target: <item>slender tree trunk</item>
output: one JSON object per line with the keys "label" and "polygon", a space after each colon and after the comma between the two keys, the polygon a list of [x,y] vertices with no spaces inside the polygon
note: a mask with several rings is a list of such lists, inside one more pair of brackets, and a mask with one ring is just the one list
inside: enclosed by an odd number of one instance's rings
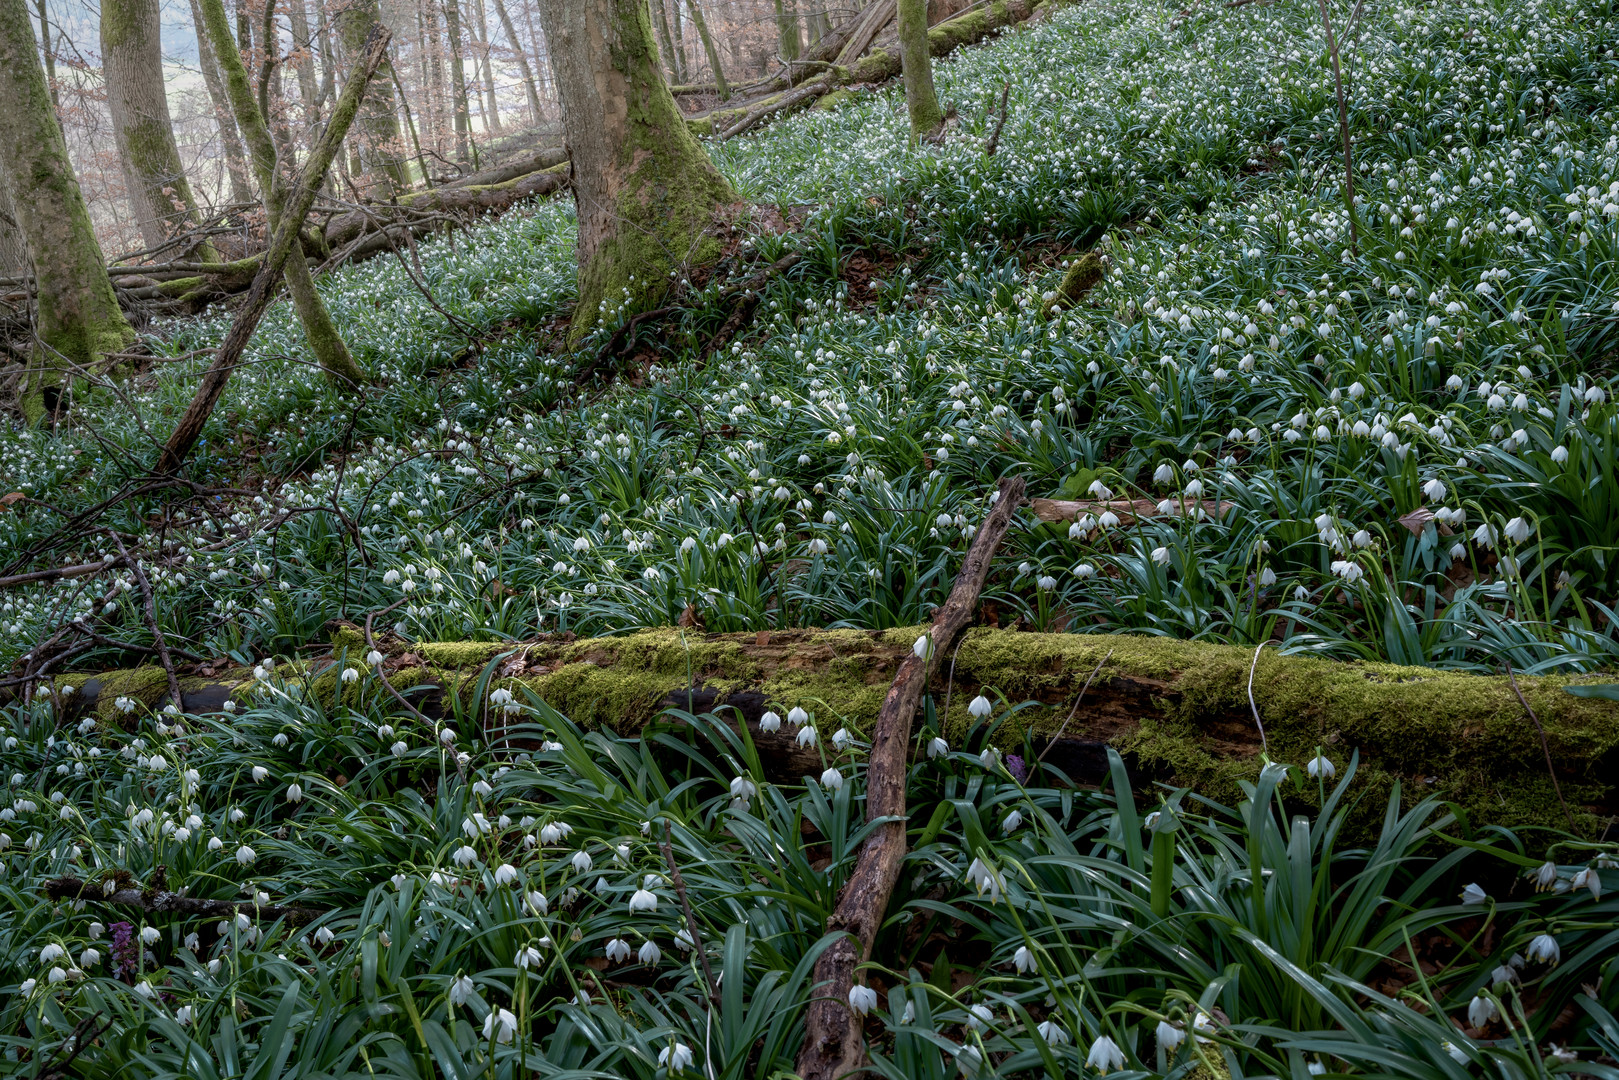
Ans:
{"label": "slender tree trunk", "polygon": [[719,54],[715,46],[706,21],[701,10],[699,0],[690,0],[690,9],[693,22],[702,44],[714,77],[719,96],[722,102],[730,97],[730,89],[722,68]]}
{"label": "slender tree trunk", "polygon": [[790,63],[798,59],[802,51],[795,0],[773,0],[778,31],[778,51],[782,60]]}
{"label": "slender tree trunk", "polygon": [[155,248],[181,229],[196,223],[196,203],[183,170],[167,101],[160,43],[160,14],[158,0],[101,0],[100,37],[108,103],[115,139],[129,185],[129,195],[145,246]]}
{"label": "slender tree trunk", "polygon": [[311,33],[304,0],[288,0],[287,8],[292,34],[296,73],[304,112],[304,129],[308,145],[313,146],[319,125],[320,95],[314,60],[315,46]]}
{"label": "slender tree trunk", "polygon": [[37,6],[40,29],[40,45],[45,67],[45,71],[50,98],[54,109],[60,114],[60,105],[59,89],[56,76],[54,51],[50,31],[47,0],[37,0]]}
{"label": "slender tree trunk", "polygon": [[932,74],[927,21],[927,0],[897,0],[897,14],[904,85],[913,141],[936,130],[943,121],[943,113],[936,95]]}
{"label": "slender tree trunk", "polygon": [[430,0],[418,0],[418,39],[420,43],[421,62],[420,66],[423,94],[425,100],[424,125],[426,136],[436,155],[442,155],[444,148],[445,110],[444,77],[441,40],[439,34],[437,15]]}
{"label": "slender tree trunk", "polygon": [[670,79],[680,82],[679,69],[670,33],[670,28],[665,0],[651,0],[659,44],[664,64]]}
{"label": "slender tree trunk", "polygon": [[206,33],[202,32],[203,20],[196,0],[190,0],[194,24],[198,29],[197,36],[199,63],[209,98],[214,112],[230,186],[230,200],[235,203],[251,203],[254,197],[244,150],[226,95],[211,41]]}
{"label": "slender tree trunk", "polygon": [[[541,100],[548,96],[554,88],[548,77],[550,67],[548,47],[542,49],[542,34],[536,30],[533,15],[534,3],[523,2],[521,8],[526,28],[529,35],[529,41],[533,51],[532,58]],[[536,123],[541,118],[537,112]]]}
{"label": "slender tree trunk", "polygon": [[646,0],[541,0],[540,11],[562,108],[578,219],[579,295],[572,322],[575,341],[598,323],[608,308],[654,301],[679,274],[719,258],[720,244],[708,231],[720,209],[738,200],[730,184],[714,167],[682,118],[659,68]]}
{"label": "slender tree trunk", "polygon": [[468,90],[464,63],[459,0],[443,0],[443,4],[450,55],[451,90],[457,161],[464,163],[469,160],[470,123]]}
{"label": "slender tree trunk", "polygon": [[25,419],[37,425],[65,408],[65,372],[95,364],[104,354],[125,348],[135,337],[117,304],[82,193],[76,180],[36,50],[36,42],[26,0],[0,0],[0,167],[11,190],[17,221],[35,269],[37,296],[36,332],[39,340],[25,375],[20,396]]}
{"label": "slender tree trunk", "polygon": [[[292,164],[278,162],[274,143],[258,107],[240,54],[231,49],[229,26],[222,0],[200,0],[205,26],[199,30],[209,35],[221,65],[234,113],[251,151],[254,170],[264,199],[270,234],[277,231],[283,212],[281,187],[274,182],[278,168]],[[366,376],[347,349],[315,287],[300,244],[295,237],[283,273],[311,350],[330,380],[342,387],[355,388],[363,383]],[[374,18],[366,26],[365,34],[354,40],[350,48],[351,56],[360,57],[378,20]],[[372,100],[375,80],[365,87],[364,100]]]}
{"label": "slender tree trunk", "polygon": [[687,59],[684,37],[681,0],[666,0],[671,9],[671,39],[674,49],[677,72],[676,81],[682,83],[690,82],[690,66]]}
{"label": "slender tree trunk", "polygon": [[524,86],[530,111],[530,123],[536,126],[540,121],[541,115],[540,102],[532,68],[522,43],[518,37],[504,0],[493,0],[494,7],[519,69]]}
{"label": "slender tree trunk", "polygon": [[485,127],[489,132],[500,134],[502,129],[490,54],[490,42],[483,0],[473,0],[473,10],[476,15],[476,30],[478,37],[480,78],[484,97]]}
{"label": "slender tree trunk", "polygon": [[[402,194],[409,188],[403,163],[403,139],[396,106],[391,65],[386,59],[383,64],[390,69],[367,85],[358,124],[361,133],[362,159],[366,172],[377,174],[388,195]],[[358,56],[372,29],[380,22],[378,0],[348,0],[334,18],[338,38],[350,58]],[[296,271],[288,270],[288,281],[291,288]]]}

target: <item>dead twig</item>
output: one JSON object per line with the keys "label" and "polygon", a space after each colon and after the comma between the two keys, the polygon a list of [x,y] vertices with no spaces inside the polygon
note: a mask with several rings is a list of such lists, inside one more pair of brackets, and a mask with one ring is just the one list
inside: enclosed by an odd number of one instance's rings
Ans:
{"label": "dead twig", "polygon": [[682,906],[693,948],[699,959],[709,991],[710,1000],[714,1007],[719,1007],[718,984],[713,974],[700,934],[694,912],[691,906],[683,878],[675,861],[672,848],[672,826],[666,817],[664,821],[664,838],[660,843],[671,877],[672,882]]}
{"label": "dead twig", "polygon": [[1083,685],[1069,715],[1048,742],[1046,746],[1036,758],[1036,764],[1043,764],[1044,758],[1061,738],[1069,723],[1077,713],[1078,708],[1090,686],[1114,651],[1110,648],[1104,656],[1097,664]]}
{"label": "dead twig", "polygon": [[132,884],[119,883],[110,893],[103,885],[94,885],[74,876],[63,876],[45,881],[41,889],[46,897],[55,900],[78,900],[135,908],[148,913],[173,913],[213,919],[233,919],[240,913],[259,921],[274,921],[284,919],[291,925],[306,924],[328,913],[324,910],[294,905],[260,905],[252,903],[197,898],[164,889],[142,889]]}
{"label": "dead twig", "polygon": [[1503,665],[1514,693],[1524,711],[1533,723],[1538,733],[1549,775],[1560,805],[1565,815],[1571,832],[1577,831],[1576,823],[1562,792],[1554,767],[1545,730],[1533,709],[1521,691],[1516,681],[1513,669],[1509,661],[1503,661]]}
{"label": "dead twig", "polygon": [[169,685],[170,697],[175,709],[180,712],[184,711],[183,697],[174,667],[158,618],[152,587],[138,560],[131,557],[121,538],[115,530],[106,528],[105,532],[116,544],[123,560],[131,569],[142,597],[145,616],[154,637],[154,644],[158,658],[165,671]]}
{"label": "dead twig", "polygon": [[985,155],[990,158],[996,153],[1000,136],[1007,117],[1008,101],[1011,82],[1007,80],[1004,84],[998,107],[998,115],[993,128],[985,144]]}

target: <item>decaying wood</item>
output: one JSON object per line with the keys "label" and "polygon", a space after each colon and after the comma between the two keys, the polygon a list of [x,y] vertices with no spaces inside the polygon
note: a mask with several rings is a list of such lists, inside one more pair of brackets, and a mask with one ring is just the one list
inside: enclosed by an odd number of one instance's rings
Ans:
{"label": "decaying wood", "polygon": [[41,890],[51,900],[81,900],[137,909],[149,914],[172,913],[214,919],[231,920],[241,913],[261,923],[284,920],[290,925],[304,925],[326,914],[324,910],[294,905],[268,905],[198,898],[165,889],[144,889],[122,882],[111,891],[73,876],[64,876],[45,881]]}
{"label": "decaying wood", "polygon": [[997,501],[976,536],[945,604],[935,612],[930,628],[931,654],[911,656],[901,663],[873,728],[867,768],[866,821],[878,824],[862,844],[855,866],[826,925],[828,932],[846,933],[819,956],[814,971],[814,996],[807,1010],[805,1039],[797,1060],[797,1073],[806,1080],[833,1080],[859,1070],[865,1055],[862,1023],[848,1003],[856,966],[869,954],[899,875],[906,848],[906,784],[912,722],[928,684],[928,669],[933,656],[945,656],[972,621],[995,553],[1023,497],[1026,483],[1020,476],[1000,481]]}

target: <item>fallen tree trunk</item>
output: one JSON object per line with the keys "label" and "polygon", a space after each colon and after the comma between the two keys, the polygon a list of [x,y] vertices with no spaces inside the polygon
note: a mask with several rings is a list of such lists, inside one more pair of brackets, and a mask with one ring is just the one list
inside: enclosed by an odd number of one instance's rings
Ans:
{"label": "fallen tree trunk", "polygon": [[[1037,753],[1062,726],[1090,673],[1098,675],[1045,761],[1078,782],[1099,783],[1106,776],[1106,750],[1117,749],[1144,776],[1194,786],[1211,798],[1234,800],[1260,767],[1261,742],[1249,706],[1249,677],[1274,759],[1301,765],[1321,749],[1341,764],[1358,749],[1364,777],[1374,789],[1401,780],[1410,799],[1438,792],[1468,809],[1475,827],[1487,823],[1564,825],[1537,734],[1504,677],[1284,655],[1242,647],[1127,635],[1035,633],[980,627],[967,631],[952,659],[930,672],[931,691],[942,710],[948,690],[947,736],[960,741],[973,726],[965,704],[976,694],[1030,704],[997,733],[998,742],[1016,753],[1026,738]],[[820,773],[820,754],[798,748],[791,733],[759,731],[762,713],[800,705],[862,732],[871,730],[886,691],[920,630],[797,630],[707,635],[670,628],[597,639],[548,638],[528,643],[381,643],[390,680],[429,716],[444,716],[450,694],[469,695],[483,666],[504,653],[497,685],[526,688],[578,723],[634,734],[673,708],[745,721],[775,777],[788,780]],[[1567,695],[1563,686],[1615,680],[1601,675],[1523,677],[1517,682],[1547,731],[1549,749],[1583,832],[1600,832],[1603,820],[1619,811],[1619,704]],[[168,700],[166,674],[154,665],[105,673],[56,676],[64,723],[91,713],[110,726],[126,719],[114,703],[122,695],[156,711]],[[341,667],[358,667],[366,649],[359,628],[342,624],[333,633],[332,656],[285,670],[326,702],[338,694]],[[252,671],[232,668],[214,675],[180,675],[185,711],[219,715],[227,700],[251,701]],[[364,693],[364,681],[340,688],[345,696]]]}
{"label": "fallen tree trunk", "polygon": [[906,791],[912,722],[927,688],[929,670],[946,663],[959,636],[971,622],[995,554],[1023,499],[1026,481],[1017,476],[998,483],[998,500],[975,538],[945,604],[935,612],[921,650],[902,660],[883,702],[871,735],[866,778],[866,821],[876,827],[862,843],[854,867],[827,922],[827,932],[845,934],[821,953],[814,967],[814,995],[807,1009],[805,1037],[795,1066],[803,1080],[831,1080],[858,1072],[865,1057],[863,1026],[849,1002],[856,967],[869,955],[886,912],[907,850]]}

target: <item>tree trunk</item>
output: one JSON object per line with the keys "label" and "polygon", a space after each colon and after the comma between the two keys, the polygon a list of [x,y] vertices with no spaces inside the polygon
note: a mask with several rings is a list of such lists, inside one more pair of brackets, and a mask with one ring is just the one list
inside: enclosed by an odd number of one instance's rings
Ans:
{"label": "tree trunk", "polygon": [[[1320,748],[1342,768],[1352,750],[1361,754],[1361,777],[1384,790],[1399,777],[1412,801],[1436,792],[1467,807],[1474,829],[1490,824],[1567,826],[1552,788],[1539,738],[1504,677],[1284,655],[1266,647],[1255,665],[1253,648],[1130,635],[1038,633],[980,627],[968,630],[952,657],[937,651],[927,677],[945,737],[959,750],[972,724],[967,705],[978,692],[1029,705],[999,729],[998,742],[1015,754],[1027,729],[1035,752],[1076,782],[1101,783],[1107,776],[1106,748],[1115,748],[1144,776],[1193,787],[1215,800],[1240,799],[1239,783],[1258,774],[1264,750],[1250,706],[1249,679],[1273,760],[1302,765]],[[762,713],[800,705],[869,734],[897,672],[911,652],[919,627],[876,632],[797,630],[708,635],[668,628],[573,642],[556,635],[531,643],[381,643],[393,685],[422,691],[415,700],[428,715],[452,714],[451,694],[461,693],[464,715],[477,716],[473,676],[500,653],[512,654],[495,671],[503,686],[521,683],[578,724],[636,734],[671,708],[745,722],[772,775],[787,782],[821,772],[820,748],[797,747],[792,731],[761,732]],[[1567,695],[1566,684],[1612,681],[1611,675],[1520,677],[1516,680],[1546,731],[1560,782],[1583,831],[1597,833],[1619,809],[1619,703]],[[119,695],[159,712],[168,694],[166,680],[129,671],[60,677],[79,691],[65,699],[72,710],[116,723]],[[209,677],[181,677],[186,713],[215,713],[254,679],[249,668]],[[311,693],[330,703],[342,666],[357,666],[366,644],[354,626],[333,633],[333,667],[316,660],[307,675]],[[363,683],[342,692],[373,694]]]}
{"label": "tree trunk", "polygon": [[59,89],[56,76],[54,52],[50,30],[47,0],[38,0],[37,6],[40,29],[40,45],[44,63],[49,94],[53,107],[59,114],[60,106]]}
{"label": "tree trunk", "polygon": [[231,201],[240,204],[255,201],[244,150],[223,84],[212,43],[202,28],[204,24],[197,0],[190,1],[198,48],[199,64],[215,118],[229,180]]}
{"label": "tree trunk", "polygon": [[476,31],[478,36],[479,58],[478,68],[484,97],[485,128],[488,133],[501,134],[502,129],[490,54],[490,42],[483,0],[473,0],[473,9],[476,15]]}
{"label": "tree trunk", "polygon": [[802,51],[796,7],[796,0],[774,0],[775,14],[778,32],[778,49],[781,60],[790,64],[798,59]]}
{"label": "tree trunk", "polygon": [[730,89],[722,69],[720,58],[711,36],[706,20],[701,12],[699,0],[689,0],[692,19],[711,67],[719,97],[723,101],[728,100],[730,96]]}
{"label": "tree trunk", "polygon": [[459,0],[443,0],[443,4],[450,56],[451,94],[457,161],[463,163],[469,161],[470,118],[468,90],[464,63]]}
{"label": "tree trunk", "polygon": [[444,149],[445,113],[444,77],[441,40],[439,34],[438,17],[431,0],[418,0],[418,39],[420,44],[422,88],[425,101],[424,116],[424,132],[436,155],[442,155]]}
{"label": "tree trunk", "polygon": [[293,41],[295,67],[304,111],[304,130],[308,144],[312,146],[317,134],[320,105],[320,91],[314,63],[315,47],[309,24],[304,0],[289,0],[287,8]]}
{"label": "tree trunk", "polygon": [[681,81],[679,68],[672,42],[670,27],[665,0],[652,0],[656,22],[655,26],[663,59],[669,78],[677,82]]}
{"label": "tree trunk", "polygon": [[[211,36],[216,55],[220,58],[226,85],[239,126],[246,137],[260,189],[265,193],[264,203],[270,232],[274,233],[280,224],[283,209],[273,180],[280,165],[268,128],[258,110],[240,54],[230,47],[229,26],[222,0],[200,0],[205,26],[201,29]],[[366,376],[347,349],[315,287],[300,244],[294,238],[291,257],[286,260],[285,278],[310,348],[330,381],[341,387],[354,388],[364,383]],[[364,36],[353,42],[351,54],[359,57],[370,39],[374,17]],[[365,87],[365,100],[374,100],[373,85]]]}
{"label": "tree trunk", "polygon": [[646,0],[542,0],[540,10],[562,107],[579,225],[579,289],[573,320],[574,341],[598,324],[607,306],[642,305],[662,294],[680,273],[719,258],[720,244],[708,231],[720,209],[738,200],[735,191],[710,161],[680,115],[657,62]]}
{"label": "tree trunk", "polygon": [[108,103],[115,139],[128,182],[130,198],[145,247],[157,247],[178,231],[196,223],[195,200],[183,170],[167,101],[160,40],[159,0],[101,0],[100,38]]}
{"label": "tree trunk", "polygon": [[19,394],[25,419],[36,425],[64,408],[65,372],[97,363],[104,354],[121,350],[135,338],[119,309],[81,190],[76,180],[36,51],[36,43],[26,0],[0,0],[0,165],[12,194],[20,230],[35,268],[38,342]]}
{"label": "tree trunk", "polygon": [[936,130],[943,121],[943,112],[938,102],[932,75],[927,16],[928,0],[898,0],[897,9],[902,69],[912,137],[913,141]]}
{"label": "tree trunk", "polygon": [[690,66],[687,59],[684,36],[681,0],[666,0],[672,10],[671,19],[671,41],[673,46],[677,71],[676,81],[682,83],[690,81]]}
{"label": "tree trunk", "polygon": [[24,275],[28,269],[27,252],[4,167],[0,163],[0,276],[10,277]]}
{"label": "tree trunk", "polygon": [[[384,198],[401,194],[409,188],[403,163],[404,143],[395,100],[391,66],[385,59],[384,63],[389,69],[381,77],[371,80],[362,103],[358,126],[360,130],[363,166],[374,186],[383,189],[375,193]],[[334,16],[338,38],[350,60],[359,55],[373,28],[380,23],[378,0],[348,0]],[[289,271],[288,280],[291,286],[294,275]]]}
{"label": "tree trunk", "polygon": [[530,114],[530,125],[538,125],[541,117],[540,102],[533,72],[526,51],[517,35],[506,5],[505,0],[493,0],[494,7],[519,69],[527,97]]}

